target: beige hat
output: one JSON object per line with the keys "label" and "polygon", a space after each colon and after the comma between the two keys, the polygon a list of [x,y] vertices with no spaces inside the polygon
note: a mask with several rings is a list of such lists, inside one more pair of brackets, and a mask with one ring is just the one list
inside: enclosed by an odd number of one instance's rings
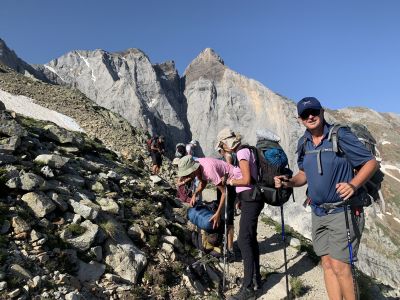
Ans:
{"label": "beige hat", "polygon": [[172,162],[172,165],[178,165],[180,160],[180,158],[179,157],[175,157]]}
{"label": "beige hat", "polygon": [[180,177],[186,176],[190,174],[198,169],[200,165],[198,162],[194,161],[191,155],[186,155],[179,160],[178,165],[178,171],[177,175]]}
{"label": "beige hat", "polygon": [[216,148],[220,147],[221,142],[227,145],[230,149],[234,149],[241,141],[241,136],[237,134],[231,129],[227,127],[226,127],[220,131],[217,136],[217,143],[215,147]]}

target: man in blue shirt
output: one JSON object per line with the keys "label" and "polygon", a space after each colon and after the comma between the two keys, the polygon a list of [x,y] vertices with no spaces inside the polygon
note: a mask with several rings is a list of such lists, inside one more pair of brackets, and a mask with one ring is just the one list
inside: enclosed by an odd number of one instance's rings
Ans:
{"label": "man in blue shirt", "polygon": [[[306,97],[298,102],[297,107],[299,119],[306,128],[304,136],[299,140],[298,149],[298,162],[299,172],[290,179],[280,176],[275,177],[275,188],[286,187],[298,187],[308,184],[308,196],[311,201],[312,212],[312,234],[314,251],[321,258],[324,275],[325,284],[329,299],[356,299],[355,290],[353,284],[349,254],[344,210],[343,206],[334,209],[326,210],[324,204],[329,203],[337,203],[343,201],[349,201],[351,209],[347,211],[350,224],[350,232],[354,260],[358,249],[364,224],[364,217],[362,209],[357,203],[358,195],[357,191],[374,173],[378,167],[376,160],[352,132],[347,128],[340,128],[338,132],[338,140],[340,148],[345,155],[340,155],[333,151],[329,151],[332,147],[332,143],[328,138],[329,131],[332,126],[324,120],[324,111],[319,101],[313,97]],[[355,175],[354,169],[358,170]]]}

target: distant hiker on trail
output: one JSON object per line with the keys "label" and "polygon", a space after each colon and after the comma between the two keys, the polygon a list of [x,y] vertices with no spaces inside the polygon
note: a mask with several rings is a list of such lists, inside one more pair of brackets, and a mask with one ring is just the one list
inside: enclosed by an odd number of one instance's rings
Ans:
{"label": "distant hiker on trail", "polygon": [[[373,156],[347,127],[340,128],[338,132],[338,142],[343,154],[338,154],[332,151],[333,146],[329,136],[330,129],[333,125],[328,124],[324,118],[324,111],[319,101],[313,97],[307,97],[299,101],[297,105],[299,119],[306,128],[304,135],[298,142],[298,161],[299,172],[291,178],[280,176],[275,177],[275,187],[299,187],[308,184],[308,197],[311,201],[312,215],[312,235],[314,251],[321,257],[326,289],[330,299],[356,299],[357,287],[352,271],[353,261],[356,257],[364,225],[364,217],[363,208],[360,203],[362,193],[357,192],[379,167]],[[358,170],[355,175],[354,169]]]}
{"label": "distant hiker on trail", "polygon": [[[246,148],[241,148],[241,136],[228,128],[225,128],[219,132],[217,139],[217,143],[216,147],[220,147],[225,151],[229,153],[235,153],[237,157],[239,168],[234,168],[234,177],[228,179],[227,184],[231,186],[235,186],[241,208],[241,213],[238,243],[243,258],[244,276],[242,286],[238,293],[228,298],[233,300],[238,299],[256,299],[254,287],[261,288],[260,259],[259,247],[257,239],[257,232],[258,218],[264,206],[264,201],[261,201],[258,196],[253,200],[252,195],[254,187],[252,184],[252,178],[257,178],[257,167],[255,158],[253,152]],[[253,276],[255,279],[255,285],[253,282]]]}
{"label": "distant hiker on trail", "polygon": [[[199,158],[195,161],[192,156],[188,155],[180,159],[178,166],[178,176],[180,176],[182,181],[194,180],[196,178],[199,180],[199,184],[193,194],[190,202],[190,206],[194,206],[197,200],[197,196],[201,194],[208,182],[212,183],[214,185],[220,190],[221,194],[217,210],[210,220],[213,224],[213,228],[217,228],[219,225],[225,201],[225,188],[224,175],[228,173],[228,178],[233,177],[233,166],[229,165],[225,162],[214,158]],[[228,224],[231,223],[233,224],[233,220],[228,220]],[[231,215],[233,217],[233,211]]]}
{"label": "distant hiker on trail", "polygon": [[198,145],[198,142],[195,140],[190,141],[187,145],[186,143],[186,154],[189,155],[196,156],[194,155],[195,151],[195,149]]}
{"label": "distant hiker on trail", "polygon": [[150,152],[152,160],[152,171],[153,175],[158,175],[162,164],[162,156],[164,153],[165,146],[164,144],[165,140],[164,136],[160,136],[152,139],[151,143]]}

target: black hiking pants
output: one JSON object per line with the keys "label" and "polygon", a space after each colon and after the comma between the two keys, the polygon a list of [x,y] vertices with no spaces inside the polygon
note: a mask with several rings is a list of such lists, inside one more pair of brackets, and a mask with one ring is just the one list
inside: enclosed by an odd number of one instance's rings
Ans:
{"label": "black hiking pants", "polygon": [[243,260],[244,270],[243,287],[253,287],[253,277],[254,275],[258,283],[261,281],[260,268],[260,258],[259,247],[257,239],[257,232],[258,218],[264,206],[264,202],[259,200],[251,200],[252,190],[247,191],[244,191],[238,194],[239,199],[241,202],[241,213],[238,243]]}

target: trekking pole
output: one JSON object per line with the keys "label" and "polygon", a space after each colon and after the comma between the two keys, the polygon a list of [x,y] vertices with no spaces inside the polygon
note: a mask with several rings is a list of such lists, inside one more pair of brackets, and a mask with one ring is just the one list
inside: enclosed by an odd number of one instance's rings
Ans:
{"label": "trekking pole", "polygon": [[284,249],[283,247],[284,253],[284,261],[285,271],[286,285],[287,299],[290,299],[289,290],[288,272],[287,269],[287,260],[286,245],[286,241],[284,225],[284,217],[283,208],[283,204],[280,206],[281,210],[281,220],[282,228],[282,240],[284,244]]}
{"label": "trekking pole", "polygon": [[227,185],[228,173],[226,173],[225,175],[224,173],[225,190],[225,194],[224,213],[224,243],[223,248],[224,246],[223,253],[223,291],[225,291],[226,283],[226,279],[227,273],[229,277],[229,264],[227,267],[227,260],[226,262],[227,256],[227,244],[228,240],[227,231],[227,218],[228,212],[227,214],[228,198],[228,192]]}
{"label": "trekking pole", "polygon": [[354,263],[353,258],[353,252],[351,240],[349,223],[348,214],[348,205],[344,205],[344,209],[346,226],[347,239],[348,243],[349,257],[351,266],[351,270],[353,282],[355,297],[355,299],[359,299],[357,284],[356,279],[356,272]]}

